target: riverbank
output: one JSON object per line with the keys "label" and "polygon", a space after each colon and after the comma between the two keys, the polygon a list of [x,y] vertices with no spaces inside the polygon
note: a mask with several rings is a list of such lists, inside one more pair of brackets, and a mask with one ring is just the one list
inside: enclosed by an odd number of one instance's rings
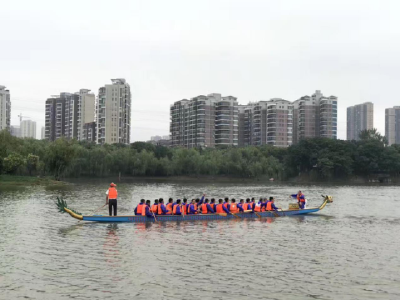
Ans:
{"label": "riverbank", "polygon": [[396,185],[400,183],[400,179],[397,177],[391,178],[390,182],[382,182],[366,177],[357,177],[322,179],[315,176],[310,176],[310,174],[303,174],[299,176],[282,180],[278,179],[270,178],[266,176],[252,177],[244,177],[217,175],[217,176],[206,175],[190,176],[120,176],[90,177],[86,176],[63,178],[63,181],[57,181],[50,177],[22,176],[4,175],[0,175],[0,187],[5,186],[34,186],[38,185],[53,186],[64,186],[70,183],[74,183],[82,181],[104,183],[104,182],[127,183],[142,182],[144,183],[149,182],[190,184],[193,183],[215,183],[222,184],[227,183],[234,184],[236,183],[241,184],[245,183],[252,184],[272,184],[272,183],[309,185],[310,184],[359,184],[392,184]]}
{"label": "riverbank", "polygon": [[53,177],[47,177],[25,176],[4,175],[0,175],[0,187],[5,186],[30,186],[43,185],[50,186],[48,185],[55,186],[59,186],[67,184],[65,183],[67,182],[61,181],[57,181],[53,179],[51,178]]}
{"label": "riverbank", "polygon": [[189,184],[199,183],[214,184],[290,184],[301,185],[324,184],[351,184],[358,185],[373,184],[377,185],[384,184],[391,184],[396,185],[400,184],[399,178],[394,178],[389,182],[380,182],[376,180],[374,181],[367,177],[356,177],[323,179],[313,176],[308,176],[304,174],[304,175],[286,179],[276,179],[265,176],[255,177],[242,177],[218,175],[216,176],[207,175],[189,176],[122,176],[90,177],[84,176],[77,178],[64,178],[65,182],[74,183],[84,181],[95,183],[106,183],[113,182],[117,184],[120,183],[166,183]]}

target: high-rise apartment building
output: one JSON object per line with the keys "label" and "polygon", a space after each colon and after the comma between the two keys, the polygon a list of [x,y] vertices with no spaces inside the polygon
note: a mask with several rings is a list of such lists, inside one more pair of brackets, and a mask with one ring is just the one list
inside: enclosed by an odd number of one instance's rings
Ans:
{"label": "high-rise apartment building", "polygon": [[23,138],[36,138],[36,122],[31,120],[23,120],[22,122],[21,120],[20,131],[20,137]]}
{"label": "high-rise apartment building", "polygon": [[293,102],[293,144],[297,143],[301,140],[307,138],[322,137],[336,139],[337,137],[337,103],[338,99],[334,96],[326,97],[318,90],[311,96],[304,96]]}
{"label": "high-rise apartment building", "polygon": [[90,93],[90,90],[82,89],[78,92],[74,93],[69,93],[63,92],[58,96],[54,96],[46,100],[45,138],[53,141],[56,139],[63,137],[70,139],[86,140],[87,135],[84,134],[84,128],[86,123],[90,124],[89,127],[95,122],[95,95]]}
{"label": "high-rise apartment building", "polygon": [[62,93],[62,94],[58,96],[54,96],[46,100],[45,109],[45,139],[52,141],[65,136],[65,119],[66,93]]}
{"label": "high-rise apartment building", "polygon": [[293,104],[289,101],[278,98],[274,98],[268,101],[261,101],[239,106],[239,146],[256,145],[265,145],[267,144],[280,147],[286,147],[292,145],[293,117]]}
{"label": "high-rise apartment building", "polygon": [[389,146],[395,144],[400,144],[400,106],[396,106],[392,108],[387,108],[385,111],[385,136],[387,140]]}
{"label": "high-rise apartment building", "polygon": [[64,136],[68,139],[70,139],[77,138],[78,130],[77,124],[78,120],[78,109],[79,95],[76,93],[61,93],[61,97],[64,99],[65,103],[65,121],[64,123],[65,127],[64,132]]}
{"label": "high-rise apartment building", "polygon": [[10,94],[9,90],[7,90],[5,86],[0,86],[0,131],[5,129],[10,130],[10,125],[11,107]]}
{"label": "high-rise apartment building", "polygon": [[131,97],[130,86],[126,83],[125,79],[112,79],[112,84],[106,85],[100,88],[99,91],[96,107],[97,118],[96,122],[97,130],[97,134],[96,138],[98,144],[102,144],[109,143],[107,144],[117,143],[130,144],[130,127],[131,105]]}
{"label": "high-rise apartment building", "polygon": [[[95,95],[87,89],[81,89],[77,94],[78,98],[77,111],[77,124],[76,122],[77,130],[77,140],[87,140],[88,134],[88,129],[93,128],[93,124],[91,124],[95,122]],[[90,134],[90,139],[88,140],[93,141],[92,139],[92,134]],[[86,129],[86,134],[83,133]]]}
{"label": "high-rise apartment building", "polygon": [[96,124],[95,122],[91,122],[89,123],[85,123],[83,126],[83,130],[80,140],[84,141],[93,142],[95,143],[96,141]]}
{"label": "high-rise apartment building", "polygon": [[364,130],[373,129],[373,103],[369,102],[353,106],[347,108],[347,140],[359,140],[360,132]]}
{"label": "high-rise apartment building", "polygon": [[45,139],[45,126],[42,126],[41,129],[41,140]]}
{"label": "high-rise apartment building", "polygon": [[10,128],[10,133],[11,135],[16,137],[20,137],[20,126],[15,125],[11,125]]}
{"label": "high-rise apartment building", "polygon": [[293,104],[289,101],[278,98],[274,98],[268,101],[267,108],[267,144],[280,147],[286,147],[292,145],[293,133]]}
{"label": "high-rise apartment building", "polygon": [[202,95],[195,97],[190,100],[185,99],[175,102],[170,108],[171,121],[170,125],[171,147],[181,146],[189,148],[196,147],[213,147],[217,145],[238,145],[238,106],[237,99],[231,96],[223,97],[219,94],[214,93],[207,96]]}
{"label": "high-rise apartment building", "polygon": [[254,103],[250,103],[247,105],[239,105],[238,108],[238,145],[241,146],[247,146],[252,145],[252,140],[253,112]]}

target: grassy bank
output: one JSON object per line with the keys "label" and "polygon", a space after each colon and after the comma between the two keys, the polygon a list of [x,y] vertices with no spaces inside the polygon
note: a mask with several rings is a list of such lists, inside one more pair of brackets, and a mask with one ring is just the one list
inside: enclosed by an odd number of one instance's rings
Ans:
{"label": "grassy bank", "polygon": [[60,185],[64,185],[67,183],[60,181],[55,181],[53,178],[49,177],[24,176],[5,175],[0,175],[0,186],[25,186],[46,185],[54,185],[52,186]]}

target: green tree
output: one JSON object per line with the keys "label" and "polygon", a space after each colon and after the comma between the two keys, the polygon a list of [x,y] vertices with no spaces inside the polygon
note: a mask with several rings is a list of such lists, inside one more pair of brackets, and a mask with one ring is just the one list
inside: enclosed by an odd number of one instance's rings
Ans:
{"label": "green tree", "polygon": [[16,153],[12,153],[5,158],[3,159],[3,163],[4,171],[7,173],[11,174],[15,174],[18,169],[24,165],[25,165],[25,161],[23,157],[21,155]]}
{"label": "green tree", "polygon": [[381,135],[377,130],[376,128],[372,128],[374,129],[370,129],[362,130],[359,135],[361,141],[368,141],[372,140],[380,142],[387,146],[388,143],[386,137]]}
{"label": "green tree", "polygon": [[26,165],[30,176],[32,175],[32,171],[36,171],[38,166],[39,160],[39,156],[31,154],[28,154],[26,161]]}

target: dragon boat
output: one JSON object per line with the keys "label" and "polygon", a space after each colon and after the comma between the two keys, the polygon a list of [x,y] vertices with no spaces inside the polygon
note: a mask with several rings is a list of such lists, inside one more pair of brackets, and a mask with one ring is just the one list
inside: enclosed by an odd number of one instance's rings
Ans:
{"label": "dragon boat", "polygon": [[270,211],[260,212],[247,211],[233,214],[219,213],[209,214],[181,215],[153,215],[153,217],[128,215],[124,216],[114,216],[92,215],[83,215],[68,207],[66,201],[61,198],[56,198],[59,200],[55,203],[61,213],[67,213],[72,217],[81,221],[102,222],[110,223],[119,222],[143,223],[150,222],[188,221],[209,220],[245,219],[264,218],[291,216],[305,215],[317,212],[323,209],[327,203],[332,203],[333,199],[332,196],[321,196],[325,198],[323,202],[319,207],[315,207],[303,209],[293,208],[293,205],[289,205],[289,209],[287,210]]}

